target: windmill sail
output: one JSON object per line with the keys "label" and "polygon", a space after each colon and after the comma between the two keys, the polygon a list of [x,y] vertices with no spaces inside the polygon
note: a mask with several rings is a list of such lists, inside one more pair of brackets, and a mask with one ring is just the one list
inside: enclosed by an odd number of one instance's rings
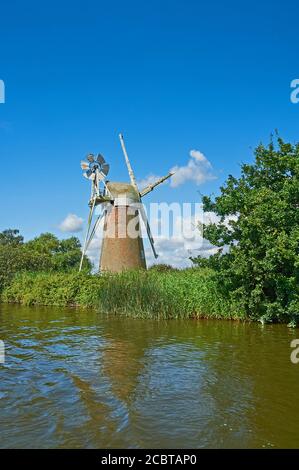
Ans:
{"label": "windmill sail", "polygon": [[147,186],[141,191],[140,192],[140,197],[142,197],[149,193],[150,192],[157,186],[162,183],[166,180],[172,176],[173,176],[174,173],[170,172],[169,174],[165,176],[160,178],[154,183]]}
{"label": "windmill sail", "polygon": [[134,188],[137,192],[139,192],[136,181],[134,173],[129,160],[127,152],[125,146],[123,136],[122,134],[119,134],[119,138],[121,143],[122,148],[125,158],[128,171],[131,183]]}
{"label": "windmill sail", "polygon": [[140,203],[139,207],[139,211],[142,219],[146,228],[147,233],[152,250],[155,258],[158,258],[158,255],[155,249],[154,244],[154,240],[151,231],[149,223],[147,217],[144,207],[142,203]]}

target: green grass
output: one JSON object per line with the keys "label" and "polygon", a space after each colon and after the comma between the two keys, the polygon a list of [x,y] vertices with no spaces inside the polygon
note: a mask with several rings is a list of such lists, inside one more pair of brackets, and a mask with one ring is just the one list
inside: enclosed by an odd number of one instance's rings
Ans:
{"label": "green grass", "polygon": [[151,269],[147,271],[129,271],[118,274],[90,275],[82,273],[24,273],[16,275],[10,285],[3,290],[1,297],[2,302],[12,302],[27,305],[37,305],[76,306],[94,308],[105,313],[109,313],[131,317],[168,319],[173,318],[222,318],[231,319],[244,318],[243,314],[230,299],[224,298],[217,288],[212,270],[199,268],[185,270]]}

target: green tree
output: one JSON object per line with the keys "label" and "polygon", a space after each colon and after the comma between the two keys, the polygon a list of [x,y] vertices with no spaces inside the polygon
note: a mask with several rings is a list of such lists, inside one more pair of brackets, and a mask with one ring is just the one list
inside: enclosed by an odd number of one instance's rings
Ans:
{"label": "green tree", "polygon": [[43,254],[52,255],[56,254],[59,250],[59,245],[60,243],[58,238],[54,235],[50,233],[44,233],[26,243],[26,248],[32,251],[38,252]]}
{"label": "green tree", "polygon": [[49,269],[49,260],[35,252],[31,252],[25,248],[25,244],[9,244],[1,245],[0,243],[0,291],[8,284],[10,283],[16,273],[26,271],[30,271],[34,272],[39,271],[44,271]]}
{"label": "green tree", "polygon": [[22,244],[24,239],[20,234],[19,230],[15,229],[7,229],[0,233],[0,245],[12,245],[14,246]]}
{"label": "green tree", "polygon": [[220,195],[214,198],[203,196],[204,211],[214,211],[220,218],[220,223],[204,225],[203,236],[219,249],[217,254],[206,260],[199,258],[193,259],[194,263],[201,266],[210,266],[215,270],[219,289],[225,290],[227,295],[232,296],[249,317],[258,318],[262,321],[285,321],[290,319],[296,321],[299,317],[299,143],[293,145],[278,138],[276,143],[271,142],[267,148],[261,144],[256,149],[254,163],[241,165],[241,175],[238,179],[230,175],[224,186],[220,188]]}
{"label": "green tree", "polygon": [[[34,239],[24,243],[23,239],[18,230],[6,230],[0,234],[0,290],[10,283],[16,273],[27,271],[28,272],[67,272],[78,269],[81,257],[81,246],[80,242],[77,238],[73,237],[64,240],[60,240],[51,233],[42,234]],[[84,258],[83,269],[87,272],[91,272],[91,264],[87,257]]]}
{"label": "green tree", "polygon": [[[50,233],[44,233],[25,244],[25,249],[31,252],[41,254],[44,258],[44,260],[48,262],[47,271],[67,271],[77,269],[79,265],[81,257],[81,244],[77,237],[71,237],[67,239],[60,240],[54,235]],[[91,267],[89,260],[85,257],[83,267],[83,269],[90,271]]]}

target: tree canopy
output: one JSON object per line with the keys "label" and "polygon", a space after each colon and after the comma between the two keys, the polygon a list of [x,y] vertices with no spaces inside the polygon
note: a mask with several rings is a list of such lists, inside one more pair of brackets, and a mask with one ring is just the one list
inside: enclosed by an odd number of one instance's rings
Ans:
{"label": "tree canopy", "polygon": [[7,229],[0,233],[0,245],[7,245],[14,246],[22,244],[24,240],[23,236],[19,235],[19,230],[13,229]]}
{"label": "tree canopy", "polygon": [[[7,229],[0,234],[0,290],[9,283],[16,273],[25,271],[36,272],[66,272],[78,269],[81,257],[81,246],[80,242],[76,237],[60,240],[51,233],[42,234],[34,239],[25,243],[18,230]],[[85,256],[83,269],[89,272],[91,269],[91,263]]]}
{"label": "tree canopy", "polygon": [[203,225],[203,237],[219,248],[217,253],[208,259],[197,258],[193,259],[194,263],[201,266],[209,266],[215,269],[219,288],[226,291],[228,295],[232,295],[249,317],[258,318],[262,321],[290,319],[294,321],[299,318],[299,144],[285,143],[280,137],[276,142],[271,141],[267,147],[261,144],[255,151],[255,160],[253,164],[242,164],[241,175],[238,179],[230,175],[224,185],[220,189],[220,195],[216,197],[203,197],[204,211],[212,211],[220,217],[220,223]]}

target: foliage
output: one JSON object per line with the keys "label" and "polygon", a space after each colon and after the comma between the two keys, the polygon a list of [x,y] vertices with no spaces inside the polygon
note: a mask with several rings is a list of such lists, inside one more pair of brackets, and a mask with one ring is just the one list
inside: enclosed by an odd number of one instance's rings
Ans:
{"label": "foliage", "polygon": [[[52,272],[62,271],[64,272],[78,268],[81,256],[81,248],[79,240],[74,237],[64,240],[60,240],[52,234],[43,234],[31,241],[24,243],[23,239],[18,230],[10,230],[0,233],[0,290],[11,282],[15,274],[26,271],[35,272],[39,272],[43,271]],[[87,258],[84,261],[84,269],[88,271],[92,268]]]}
{"label": "foliage", "polygon": [[28,271],[36,271],[41,269],[42,263],[45,265],[45,259],[42,259],[34,253],[29,253],[23,249],[23,246],[11,245],[0,245],[0,291],[5,286],[9,284],[14,276],[17,272]]}
{"label": "foliage", "polygon": [[243,318],[242,312],[237,310],[234,305],[220,294],[213,279],[212,272],[208,269],[190,269],[181,271],[158,272],[154,270],[144,271],[128,271],[118,274],[90,275],[86,273],[23,273],[16,276],[13,281],[2,293],[2,302],[15,302],[28,305],[40,304],[45,305],[57,305],[61,306],[76,305],[83,307],[93,307],[102,312],[141,318],[197,318],[201,317],[212,318]]}
{"label": "foliage", "polygon": [[218,253],[208,259],[197,258],[192,260],[197,266],[210,267],[216,271],[215,280],[224,296],[230,296],[237,301],[248,317],[265,321],[287,321],[296,319],[299,314],[299,144],[292,145],[278,138],[276,146],[272,141],[267,148],[260,144],[255,152],[255,160],[253,164],[242,164],[240,178],[229,176],[224,186],[220,188],[221,193],[217,198],[203,197],[204,211],[214,211],[221,218],[219,224],[204,225],[203,236],[219,249]]}
{"label": "foliage", "polygon": [[9,286],[4,289],[2,293],[1,300],[5,302],[10,302],[19,303],[27,305],[33,305],[37,304],[44,305],[51,305],[70,306],[74,305],[91,306],[95,305],[98,298],[97,289],[94,289],[95,284],[99,285],[98,278],[83,272],[79,273],[74,271],[67,273],[58,272],[48,273],[39,273],[25,272],[17,274]]}
{"label": "foliage", "polygon": [[156,264],[152,265],[149,269],[150,270],[158,272],[165,272],[177,270],[178,269],[173,267],[173,266],[166,264],[159,263],[161,264]]}
{"label": "foliage", "polygon": [[[49,260],[47,271],[67,271],[71,269],[78,269],[81,257],[81,244],[77,237],[71,237],[67,239],[60,240],[51,233],[46,233],[26,243],[26,248],[29,252],[36,253],[41,255]],[[91,269],[90,263],[86,257],[84,265],[86,269]]]}
{"label": "foliage", "polygon": [[19,230],[13,229],[7,229],[0,233],[0,246],[8,245],[13,246],[19,245],[23,243],[24,237],[19,234]]}

